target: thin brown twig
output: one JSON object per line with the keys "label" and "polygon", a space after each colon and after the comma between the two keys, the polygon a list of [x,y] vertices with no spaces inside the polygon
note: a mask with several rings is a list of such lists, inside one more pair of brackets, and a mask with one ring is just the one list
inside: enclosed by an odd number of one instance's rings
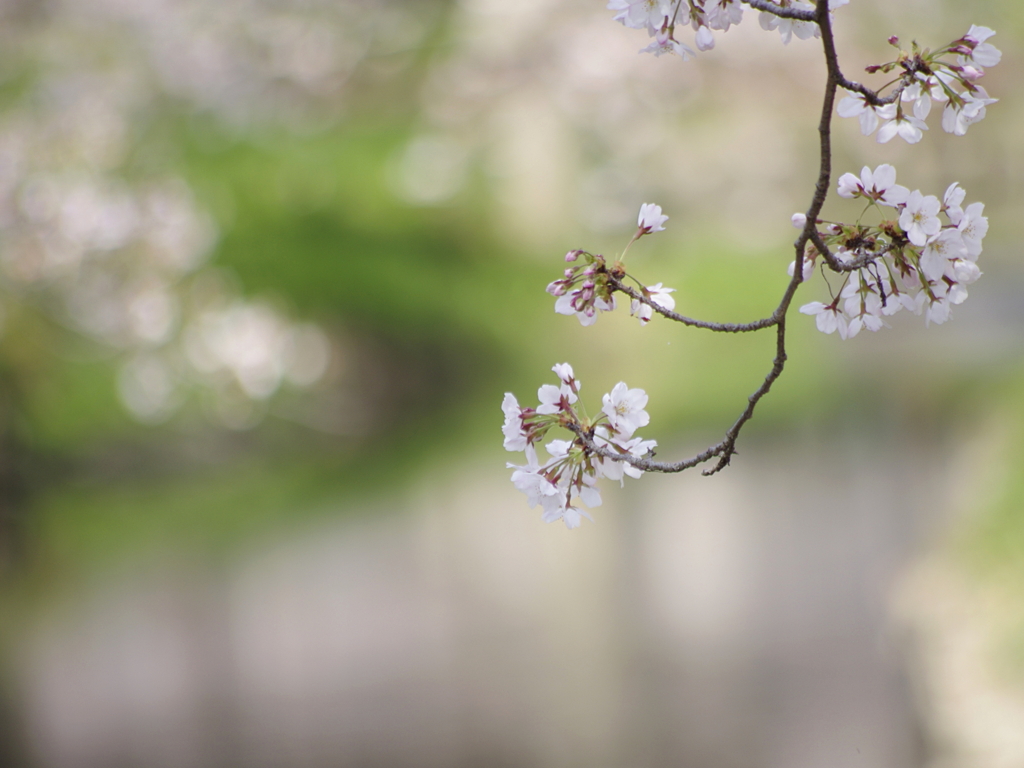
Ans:
{"label": "thin brown twig", "polygon": [[816,23],[816,12],[797,9],[789,7],[784,8],[768,0],[740,0],[745,4],[749,5],[753,8],[779,17]]}
{"label": "thin brown twig", "polygon": [[655,311],[668,319],[687,326],[705,329],[715,332],[736,333],[752,332],[773,326],[778,323],[778,312],[774,312],[769,317],[748,323],[720,323],[699,320],[682,315],[659,305],[632,287],[625,284],[618,278],[609,273],[608,282],[614,290],[625,294],[633,299],[649,306]]}

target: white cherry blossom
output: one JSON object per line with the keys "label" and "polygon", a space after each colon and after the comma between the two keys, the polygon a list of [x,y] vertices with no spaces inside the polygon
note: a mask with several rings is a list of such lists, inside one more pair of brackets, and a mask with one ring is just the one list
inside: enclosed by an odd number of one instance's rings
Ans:
{"label": "white cherry blossom", "polygon": [[553,459],[562,459],[566,457],[572,446],[572,442],[565,440],[556,440],[551,441],[544,446],[546,450]]}
{"label": "white cherry blossom", "polygon": [[865,196],[889,206],[893,207],[906,203],[910,193],[908,188],[896,184],[896,170],[892,165],[882,164],[873,171],[867,166],[863,167],[859,178],[851,173],[842,174],[838,182],[838,194],[842,197],[850,198],[858,196]]}
{"label": "white cherry blossom", "polygon": [[638,217],[638,227],[642,234],[664,231],[664,223],[668,220],[668,216],[662,214],[662,209],[658,204],[644,203],[640,209]]}
{"label": "white cherry blossom", "polygon": [[565,523],[566,527],[571,530],[580,527],[583,516],[592,521],[594,519],[586,512],[568,503],[562,504],[561,499],[556,502],[553,498],[550,503],[544,505],[544,511],[542,515],[543,522],[551,523],[561,520]]}
{"label": "white cherry blossom", "polygon": [[963,215],[963,211],[961,207],[966,194],[964,190],[959,186],[958,182],[953,182],[947,189],[943,197],[943,209],[950,221],[955,225],[959,224]]}
{"label": "white cherry blossom", "polygon": [[906,103],[913,102],[913,112],[915,117],[921,120],[926,120],[930,112],[932,100],[930,92],[926,82],[923,82],[919,79],[906,88],[901,95],[901,101]]}
{"label": "white cherry blossom", "polygon": [[975,261],[964,259],[958,259],[953,264],[953,277],[959,285],[968,285],[972,284],[978,280],[982,274]]}
{"label": "white cherry blossom", "polygon": [[[838,180],[837,184],[839,197],[853,198],[863,193],[864,189],[860,179],[854,173],[844,173]],[[866,165],[863,170],[865,172],[870,172]]]}
{"label": "white cherry blossom", "polygon": [[958,305],[964,302],[968,296],[968,292],[966,286],[960,283],[955,283],[950,286],[946,296],[946,298],[951,305]]}
{"label": "white cherry blossom", "polygon": [[742,20],[743,9],[739,0],[713,0],[712,4],[705,9],[707,25],[712,29],[727,32],[731,25],[739,24]]}
{"label": "white cherry blossom", "polygon": [[909,197],[899,219],[899,226],[903,229],[911,243],[918,246],[924,246],[930,237],[936,236],[941,228],[941,223],[937,216],[940,206],[938,198],[934,196],[923,196],[919,190],[914,190]]}
{"label": "white cherry blossom", "polygon": [[546,415],[551,414],[558,413],[562,408],[561,404],[563,399],[570,405],[574,404],[577,400],[577,396],[565,382],[558,386],[547,384],[541,386],[538,390],[538,399],[541,403],[536,409],[537,413]]}
{"label": "white cherry blossom", "polygon": [[828,305],[815,301],[801,307],[799,311],[804,314],[815,316],[816,324],[819,331],[827,334],[831,334],[839,330],[841,337],[846,339],[848,330],[848,321],[844,314],[834,304]]}
{"label": "white cherry blossom", "polygon": [[516,399],[512,393],[505,393],[502,408],[505,418],[503,429],[505,449],[511,451],[521,451],[527,449],[527,438],[522,419],[522,411]]}
{"label": "white cherry blossom", "polygon": [[951,260],[959,258],[965,255],[966,251],[960,232],[955,229],[943,229],[937,236],[930,239],[923,251],[920,258],[921,269],[926,278],[937,281],[943,277]]}
{"label": "white cherry blossom", "polygon": [[618,12],[613,19],[620,22],[627,27],[637,29],[647,29],[652,35],[663,27],[667,18],[672,12],[673,0],[609,0],[607,8]]}
{"label": "white cherry blossom", "polygon": [[553,366],[552,370],[566,386],[571,387],[575,384],[574,372],[572,366],[568,363],[561,363]]}
{"label": "white cherry blossom", "polygon": [[[644,292],[652,302],[668,310],[673,310],[675,306],[675,300],[670,294],[677,289],[665,287],[660,282],[644,289]],[[633,298],[631,305],[631,314],[637,316],[642,327],[652,319],[654,311],[652,307]]]}
{"label": "white cherry blossom", "polygon": [[836,112],[842,117],[858,117],[861,133],[866,136],[871,134],[878,128],[879,118],[877,108],[868,103],[866,97],[858,93],[852,93],[840,100]]}
{"label": "white cherry blossom", "polygon": [[943,111],[942,126],[945,132],[960,136],[965,135],[969,126],[985,118],[987,105],[997,102],[999,100],[989,98],[985,89],[977,85],[975,93],[967,92],[961,95],[962,104],[957,104],[951,99]]}
{"label": "white cherry blossom", "polygon": [[648,397],[645,391],[639,388],[629,389],[624,382],[618,382],[610,393],[603,395],[603,410],[612,428],[626,437],[631,437],[638,428],[645,426],[649,423],[649,416],[644,409],[648,401]]}
{"label": "white cherry blossom", "polygon": [[972,25],[965,38],[975,43],[972,53],[969,57],[965,57],[981,67],[989,67],[997,65],[1001,59],[1001,51],[985,41],[997,33],[989,28]]}
{"label": "white cherry blossom", "polygon": [[932,323],[938,324],[942,324],[950,318],[951,303],[946,295],[937,296],[934,300],[929,299],[927,307],[925,309],[925,321],[926,327]]}
{"label": "white cherry blossom", "polygon": [[879,116],[887,121],[879,129],[876,139],[878,143],[886,143],[898,135],[910,144],[918,143],[923,136],[923,131],[929,130],[927,124],[920,118],[902,113],[896,104],[889,104],[877,110]]}
{"label": "white cherry blossom", "polygon": [[958,223],[958,229],[962,237],[968,258],[972,261],[976,260],[982,251],[982,241],[988,231],[988,219],[983,215],[984,203],[973,203],[967,207]]}
{"label": "white cherry blossom", "polygon": [[512,475],[512,482],[515,488],[527,495],[527,503],[530,508],[536,507],[538,503],[544,504],[545,508],[553,501],[557,503],[559,488],[542,474],[541,468],[538,463],[536,452],[532,445],[526,448],[527,465],[516,465],[510,462],[505,466],[515,470]]}

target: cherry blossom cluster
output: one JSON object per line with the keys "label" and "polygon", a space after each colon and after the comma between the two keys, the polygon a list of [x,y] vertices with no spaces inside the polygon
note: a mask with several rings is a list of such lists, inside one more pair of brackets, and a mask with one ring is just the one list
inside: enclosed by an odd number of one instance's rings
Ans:
{"label": "cherry blossom cluster", "polygon": [[[967,287],[981,276],[977,261],[988,226],[981,202],[962,207],[966,193],[956,182],[949,186],[942,199],[896,184],[896,169],[884,163],[873,170],[864,166],[859,177],[847,172],[838,180],[838,194],[845,198],[862,199],[883,218],[877,225],[831,223],[818,234],[842,264],[865,263],[860,269],[847,273],[844,285],[830,303],[812,302],[800,308],[801,313],[815,316],[818,329],[829,334],[837,331],[843,339],[854,337],[863,327],[875,332],[885,324],[883,318],[904,309],[925,315],[926,323],[942,324],[949,318],[951,306],[967,299]],[[810,277],[818,253],[811,251],[804,257],[804,279]],[[795,224],[804,227],[802,213],[793,218]]]}
{"label": "cherry blossom cluster", "polygon": [[566,262],[580,262],[575,266],[566,269],[562,278],[550,283],[547,288],[547,292],[556,297],[555,310],[558,314],[576,315],[583,326],[588,326],[596,322],[598,312],[614,310],[616,303],[608,278],[613,274],[620,276],[626,274],[620,262],[615,262],[610,269],[604,256],[580,250],[571,250],[565,256]]}
{"label": "cherry blossom cluster", "polygon": [[[589,326],[596,322],[598,312],[615,310],[614,283],[627,276],[622,260],[632,243],[645,235],[664,230],[664,223],[670,218],[663,214],[661,207],[655,204],[643,203],[639,212],[637,230],[619,258],[609,266],[604,256],[577,249],[569,251],[565,257],[565,262],[577,264],[565,270],[563,277],[550,283],[547,287],[547,292],[556,297],[555,312],[565,315],[576,315],[583,326]],[[660,282],[652,286],[639,285],[638,291],[643,296],[664,309],[671,310],[675,308],[675,300],[670,294],[676,289],[665,287]],[[646,325],[653,316],[653,307],[634,298],[631,303],[631,313],[639,318],[641,325]]]}
{"label": "cherry blossom cluster", "polygon": [[[676,38],[676,29],[690,26],[695,33],[694,44],[699,51],[708,51],[715,47],[714,31],[725,32],[742,21],[744,11],[740,0],[609,0],[607,8],[616,12],[615,20],[630,28],[645,29],[654,41],[640,52],[657,55],[674,54],[686,60],[696,55],[694,49]],[[820,36],[820,29],[813,21],[783,16],[763,10],[759,16],[760,26],[767,31],[778,30],[784,43],[788,44],[794,35],[802,40]],[[770,7],[812,14],[815,6],[802,0],[778,0]],[[850,0],[829,0],[830,11],[847,4]]]}
{"label": "cherry blossom cluster", "polygon": [[[579,398],[580,384],[568,362],[553,366],[560,384],[545,384],[538,389],[539,404],[535,408],[521,407],[513,394],[506,392],[502,405],[505,418],[503,429],[505,448],[510,451],[525,451],[526,463],[522,465],[508,463],[515,487],[526,495],[531,509],[540,504],[544,522],[563,521],[568,529],[579,527],[583,517],[593,518],[573,502],[580,502],[591,509],[603,502],[596,486],[599,477],[623,482],[625,475],[636,478],[642,475],[641,469],[593,451],[588,441],[608,454],[641,458],[653,453],[656,442],[635,436],[636,430],[649,424],[649,416],[645,410],[649,396],[641,389],[630,389],[622,381],[602,398],[603,408],[596,418],[589,418]],[[549,460],[540,464],[536,448],[554,427],[566,429],[574,435],[571,440],[554,439],[544,445]]]}
{"label": "cherry blossom cluster", "polygon": [[[897,135],[912,144],[920,141],[928,127],[925,121],[931,112],[933,102],[944,106],[941,125],[946,132],[961,136],[965,134],[969,126],[984,119],[987,105],[996,102],[977,81],[985,75],[985,68],[995,66],[1001,60],[1001,52],[986,41],[996,33],[989,28],[973,25],[965,35],[937,51],[922,49],[914,42],[910,52],[901,49],[897,58],[884,64],[867,67],[868,73],[901,71],[897,84],[889,98],[881,99],[875,94],[852,92],[838,103],[838,114],[843,117],[858,117],[862,134],[868,136],[878,130],[877,141],[884,144]],[[899,49],[898,38],[892,36],[888,41]]]}

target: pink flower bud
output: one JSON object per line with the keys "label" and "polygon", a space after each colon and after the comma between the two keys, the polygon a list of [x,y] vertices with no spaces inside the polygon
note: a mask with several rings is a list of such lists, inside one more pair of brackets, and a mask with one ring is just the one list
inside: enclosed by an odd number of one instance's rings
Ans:
{"label": "pink flower bud", "polygon": [[805,227],[807,219],[806,215],[803,213],[794,213],[791,219],[792,225],[796,228],[801,230]]}
{"label": "pink flower bud", "polygon": [[565,258],[565,262],[572,262],[576,261],[583,251],[576,249],[570,251],[566,253]]}

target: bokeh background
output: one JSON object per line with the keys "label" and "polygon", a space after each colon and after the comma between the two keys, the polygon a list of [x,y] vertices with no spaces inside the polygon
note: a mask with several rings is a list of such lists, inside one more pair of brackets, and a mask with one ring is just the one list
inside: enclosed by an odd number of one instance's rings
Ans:
{"label": "bokeh background", "polygon": [[[767,315],[786,286],[792,212],[805,209],[816,173],[816,126],[823,72],[819,45],[762,32],[753,14],[694,62],[637,55],[647,38],[616,23],[598,0],[2,0],[0,25],[0,765],[31,768],[164,768],[385,766],[1004,767],[1024,766],[1024,284],[1019,226],[1024,190],[1021,5],[1013,0],[855,0],[836,14],[837,37],[846,73],[889,58],[888,35],[942,45],[977,23],[995,28],[1004,59],[984,80],[999,103],[961,139],[933,128],[916,147],[861,138],[854,121],[836,122],[836,173],[892,161],[903,184],[937,194],[958,180],[991,218],[980,280],[949,323],[925,330],[922,318],[897,316],[889,329],[842,342],[793,315],[790,366],[743,435],[734,466],[717,476],[650,476],[607,491],[593,523],[575,531],[543,524],[509,482],[498,430],[503,391],[528,402],[555,362],[570,361],[591,399],[621,380],[646,389],[660,457],[684,456],[717,440],[770,366],[771,336],[720,337],[655,322],[642,329],[621,310],[588,329],[555,314],[544,290],[571,247],[616,253],[628,240],[640,202],[661,203],[669,228],[630,250],[631,272],[675,287],[686,314],[736,322]],[[800,290],[798,304],[824,296],[819,279]]]}

